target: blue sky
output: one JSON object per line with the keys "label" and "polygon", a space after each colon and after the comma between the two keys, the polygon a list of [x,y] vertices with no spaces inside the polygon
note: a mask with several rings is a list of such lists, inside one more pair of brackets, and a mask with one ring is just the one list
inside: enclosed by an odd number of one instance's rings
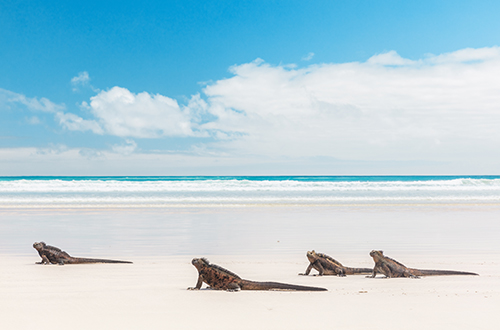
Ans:
{"label": "blue sky", "polygon": [[0,175],[183,175],[214,174],[498,174],[500,138],[500,96],[499,3],[493,1],[177,1],[3,1],[0,5]]}

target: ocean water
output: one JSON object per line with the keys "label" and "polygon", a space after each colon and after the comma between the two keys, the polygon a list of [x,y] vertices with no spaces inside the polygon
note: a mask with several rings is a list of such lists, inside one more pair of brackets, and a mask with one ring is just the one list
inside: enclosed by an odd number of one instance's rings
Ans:
{"label": "ocean water", "polygon": [[302,255],[312,249],[338,257],[351,254],[367,257],[370,250],[381,249],[390,254],[500,254],[500,177],[494,176],[432,176],[316,177],[291,177],[0,177],[0,253],[37,255],[31,246],[35,241],[42,241],[62,248],[74,256],[115,257],[169,255],[186,255],[188,260],[194,256],[258,254],[282,255],[287,254]]}
{"label": "ocean water", "polygon": [[161,206],[258,205],[316,205],[370,203],[495,203],[500,201],[500,176],[301,176],[237,177],[201,177],[0,177],[0,207],[108,207]]}

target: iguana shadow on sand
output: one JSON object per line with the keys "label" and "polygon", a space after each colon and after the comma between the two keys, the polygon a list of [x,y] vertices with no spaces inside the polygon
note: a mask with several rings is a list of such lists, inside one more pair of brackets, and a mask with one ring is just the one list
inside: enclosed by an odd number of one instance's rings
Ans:
{"label": "iguana shadow on sand", "polygon": [[36,264],[57,264],[61,265],[68,264],[78,264],[101,263],[133,263],[128,261],[110,260],[106,259],[101,259],[79,258],[70,256],[69,254],[56,247],[48,245],[43,242],[36,242],[32,245],[38,252],[42,260]]}

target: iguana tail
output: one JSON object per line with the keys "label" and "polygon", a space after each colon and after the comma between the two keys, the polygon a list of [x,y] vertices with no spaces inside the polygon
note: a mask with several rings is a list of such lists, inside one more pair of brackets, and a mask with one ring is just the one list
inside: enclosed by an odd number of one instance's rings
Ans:
{"label": "iguana tail", "polygon": [[127,261],[112,260],[106,259],[101,259],[81,258],[72,258],[72,260],[65,261],[66,264],[78,264],[97,263],[126,263],[130,264],[133,262]]}
{"label": "iguana tail", "polygon": [[345,267],[345,275],[364,274],[370,274],[373,272],[373,268],[355,268]]}
{"label": "iguana tail", "polygon": [[412,269],[411,272],[413,275],[420,276],[430,276],[451,275],[472,275],[479,276],[479,274],[470,272],[457,271],[443,270],[430,270]]}
{"label": "iguana tail", "polygon": [[246,281],[240,285],[242,290],[283,290],[306,291],[328,291],[324,288],[305,286],[288,284],[276,282],[262,282]]}

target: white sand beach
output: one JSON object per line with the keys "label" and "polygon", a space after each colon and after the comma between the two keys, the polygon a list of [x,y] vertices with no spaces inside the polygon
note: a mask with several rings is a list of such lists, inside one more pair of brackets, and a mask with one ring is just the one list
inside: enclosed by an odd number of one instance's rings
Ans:
{"label": "white sand beach", "polygon": [[[220,208],[101,210],[26,210],[1,210],[0,299],[0,329],[302,329],[306,328],[383,329],[494,329],[500,322],[500,247],[497,241],[499,205],[465,205],[380,206]],[[339,277],[298,276],[309,266],[305,252],[312,249],[328,254],[350,267],[373,267],[373,262],[369,255],[370,249],[383,249],[386,254],[412,268],[454,270],[476,272],[481,276],[450,276],[401,279],[366,278],[362,275]],[[190,264],[192,257],[203,257],[250,280],[279,282],[324,287],[328,292],[258,292],[254,291],[224,292],[209,290],[189,291],[197,282],[197,270]],[[40,258],[30,244],[41,240],[59,247],[74,256],[131,260],[134,264],[36,265]]]}
{"label": "white sand beach", "polygon": [[[300,329],[312,327],[358,329],[494,329],[500,322],[500,255],[466,256],[436,256],[432,257],[408,256],[404,261],[407,265],[429,268],[477,271],[481,276],[461,276],[429,277],[418,279],[372,279],[359,275],[342,278],[329,276],[298,276],[308,265],[305,256],[210,256],[210,261],[230,269],[244,278],[255,280],[268,280],[325,287],[329,292],[269,292],[249,291],[231,292],[208,290],[190,291],[186,288],[196,285],[197,273],[188,256],[141,258],[135,258],[132,265],[111,265],[107,264],[51,266],[34,265],[37,257],[3,256],[0,265],[0,309],[2,314],[0,328],[5,329],[282,329]],[[337,257],[346,265],[370,267],[371,262],[366,256],[343,258]]]}

